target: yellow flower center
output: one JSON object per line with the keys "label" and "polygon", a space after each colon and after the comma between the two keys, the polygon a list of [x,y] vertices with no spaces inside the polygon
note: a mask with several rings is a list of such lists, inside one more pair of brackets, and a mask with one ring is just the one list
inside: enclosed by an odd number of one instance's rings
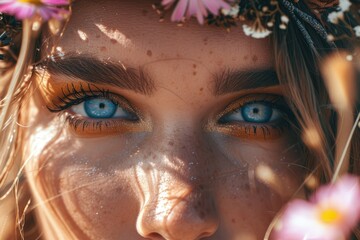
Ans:
{"label": "yellow flower center", "polygon": [[330,224],[339,221],[341,217],[341,215],[337,210],[333,209],[326,209],[320,212],[320,217],[321,221],[327,224]]}
{"label": "yellow flower center", "polygon": [[27,3],[37,5],[42,5],[43,4],[41,0],[17,0],[22,3]]}

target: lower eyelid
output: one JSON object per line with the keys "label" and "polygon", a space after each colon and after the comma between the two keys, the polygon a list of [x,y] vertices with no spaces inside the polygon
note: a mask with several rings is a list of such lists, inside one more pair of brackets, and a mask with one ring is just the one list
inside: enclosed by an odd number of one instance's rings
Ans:
{"label": "lower eyelid", "polygon": [[242,138],[258,140],[270,140],[280,138],[290,127],[289,123],[283,120],[282,120],[271,123],[265,124],[242,123],[230,124],[218,124],[215,126],[208,128],[211,132],[217,132],[238,138]]}
{"label": "lower eyelid", "polygon": [[113,134],[119,134],[132,132],[149,131],[149,127],[140,121],[130,121],[119,119],[97,119],[85,118],[81,116],[74,115],[70,113],[66,113],[66,120],[70,126],[73,131],[77,134],[82,134],[80,135],[86,134],[94,136],[94,135]]}

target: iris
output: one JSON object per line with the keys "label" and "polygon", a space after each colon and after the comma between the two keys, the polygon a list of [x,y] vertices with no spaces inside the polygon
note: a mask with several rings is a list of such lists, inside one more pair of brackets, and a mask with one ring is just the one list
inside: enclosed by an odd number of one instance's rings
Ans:
{"label": "iris", "polygon": [[248,104],[241,108],[241,114],[243,118],[246,122],[263,123],[268,122],[271,118],[273,111],[272,107],[268,106],[266,105],[268,104],[260,103],[250,103],[252,104]]}
{"label": "iris", "polygon": [[281,115],[280,111],[272,106],[272,105],[266,102],[256,102],[252,103],[248,103],[237,109],[227,114],[220,118],[219,122],[224,124],[234,122],[239,122],[260,123],[266,123],[274,121],[279,119]]}
{"label": "iris", "polygon": [[99,98],[95,98],[97,99],[92,99],[84,101],[84,109],[89,118],[110,118],[114,116],[117,110],[118,106],[110,100],[109,99]]}

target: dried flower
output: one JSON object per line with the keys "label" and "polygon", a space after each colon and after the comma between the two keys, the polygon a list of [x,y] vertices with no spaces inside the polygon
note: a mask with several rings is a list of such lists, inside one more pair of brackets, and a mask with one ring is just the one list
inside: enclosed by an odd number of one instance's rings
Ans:
{"label": "dried flower", "polygon": [[305,0],[306,4],[312,9],[315,9],[321,12],[322,11],[327,9],[328,8],[334,7],[339,5],[339,0]]}
{"label": "dried flower", "polygon": [[283,23],[279,25],[279,28],[283,30],[286,30],[287,28],[287,26]]}
{"label": "dried flower", "polygon": [[69,5],[69,0],[3,0],[0,4],[0,12],[6,13],[10,15],[14,15],[18,19],[23,19],[30,18],[36,14],[38,14],[45,20],[52,18],[61,19],[63,15],[68,12],[64,9],[58,8],[58,6],[64,6]]}
{"label": "dried flower", "polygon": [[180,1],[174,0],[162,0],[162,5],[166,7],[166,8],[170,8],[175,2],[177,2],[176,6],[171,17],[171,21],[182,21],[184,17],[189,18],[192,16],[196,16],[197,19],[200,24],[204,24],[204,18],[208,16],[209,12],[214,15],[218,15],[221,9],[225,9],[230,10],[230,5],[222,0],[178,0]]}
{"label": "dried flower", "polygon": [[345,175],[334,184],[321,187],[311,198],[309,202],[302,200],[295,200],[289,203],[281,218],[275,227],[275,239],[290,239],[294,240],[313,239],[320,239],[333,240],[346,239],[350,235],[351,231],[358,223],[360,219],[360,186],[358,177],[349,175]]}
{"label": "dried flower", "polygon": [[344,18],[344,12],[349,11],[350,7],[353,4],[348,0],[340,0],[338,8],[338,10],[330,13],[328,16],[328,20],[332,23],[337,24],[339,20]]}
{"label": "dried flower", "polygon": [[230,8],[231,9],[223,8],[221,11],[221,13],[225,16],[230,16],[234,18],[236,18],[238,15],[240,8],[239,10],[239,5],[236,5]]}
{"label": "dried flower", "polygon": [[264,38],[271,34],[271,31],[267,29],[260,25],[254,25],[250,26],[246,24],[243,24],[243,30],[246,36],[250,36],[257,39]]}
{"label": "dried flower", "polygon": [[289,20],[289,19],[286,15],[282,15],[281,17],[281,21],[286,24],[288,24]]}
{"label": "dried flower", "polygon": [[356,36],[359,37],[360,37],[360,25],[356,26],[353,28],[353,29],[355,33]]}

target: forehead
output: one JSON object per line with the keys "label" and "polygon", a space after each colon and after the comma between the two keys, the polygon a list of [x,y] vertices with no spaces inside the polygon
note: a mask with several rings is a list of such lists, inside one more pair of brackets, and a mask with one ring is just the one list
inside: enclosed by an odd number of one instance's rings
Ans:
{"label": "forehead", "polygon": [[91,1],[79,0],[74,2],[73,13],[67,29],[59,45],[66,52],[76,52],[94,55],[99,58],[120,62],[132,66],[139,66],[163,60],[181,59],[198,62],[211,70],[215,67],[240,68],[245,71],[254,68],[268,68],[272,66],[272,57],[269,39],[255,39],[248,37],[243,34],[241,25],[232,28],[230,33],[223,28],[214,26],[200,25],[194,20],[187,21],[181,28],[169,20],[172,11],[169,11],[164,22],[159,22],[159,15],[152,9],[151,1]]}

